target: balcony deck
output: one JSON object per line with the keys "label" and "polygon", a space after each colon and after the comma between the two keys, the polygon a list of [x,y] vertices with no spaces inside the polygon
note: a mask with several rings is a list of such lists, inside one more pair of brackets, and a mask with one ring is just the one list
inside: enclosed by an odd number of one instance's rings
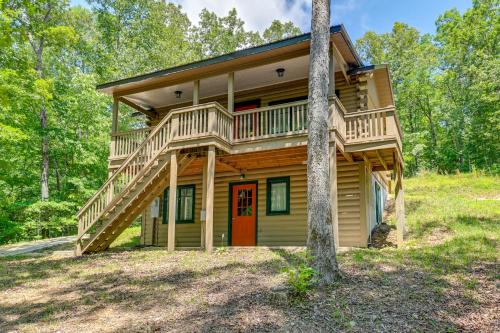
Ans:
{"label": "balcony deck", "polygon": [[[304,146],[307,145],[308,124],[307,119],[307,100],[231,113],[219,104],[215,102],[175,109],[170,112],[170,149],[198,149],[212,144],[226,154],[242,154]],[[396,159],[400,159],[402,150],[402,132],[393,106],[389,107],[364,111],[348,113],[336,97],[330,100],[330,141],[335,140],[339,153],[346,159],[370,160],[376,169],[392,169]],[[113,134],[110,156],[110,169],[116,168],[135,150],[154,128],[154,127]]]}

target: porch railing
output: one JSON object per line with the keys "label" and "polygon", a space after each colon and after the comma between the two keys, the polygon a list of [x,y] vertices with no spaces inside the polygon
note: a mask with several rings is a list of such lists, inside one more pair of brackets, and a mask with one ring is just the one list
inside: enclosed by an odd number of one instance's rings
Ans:
{"label": "porch railing", "polygon": [[283,104],[234,113],[233,132],[233,141],[234,143],[287,135],[307,133],[307,100]]}
{"label": "porch railing", "polygon": [[402,132],[393,106],[384,108],[346,114],[345,118],[346,124],[346,142],[351,143],[358,143],[368,141],[393,139],[397,140],[399,147],[401,147]]}
{"label": "porch railing", "polygon": [[141,129],[131,130],[129,131],[119,132],[112,134],[111,141],[111,151],[110,158],[122,158],[126,157],[135,151],[139,146],[146,138],[150,132],[151,132],[152,128],[143,128]]}
{"label": "porch railing", "polygon": [[217,136],[223,139],[229,143],[231,142],[231,132],[233,120],[233,116],[217,102],[213,102],[204,104],[177,109],[172,112],[172,120],[173,140],[180,140],[195,139],[207,136]]}
{"label": "porch railing", "polygon": [[[171,139],[175,141],[184,140],[192,140],[210,136],[217,136],[228,143],[239,143],[275,137],[302,134],[306,134],[308,129],[307,114],[308,102],[305,100],[296,102],[264,107],[241,112],[230,113],[218,103],[214,102],[172,110],[169,114],[172,131]],[[330,101],[330,128],[336,130],[345,143],[358,143],[377,140],[396,139],[400,148],[402,135],[398,120],[393,107],[357,112],[348,113],[338,98],[334,97]],[[118,133],[113,136],[112,148],[110,158],[125,158],[134,152],[154,129],[150,128]]]}

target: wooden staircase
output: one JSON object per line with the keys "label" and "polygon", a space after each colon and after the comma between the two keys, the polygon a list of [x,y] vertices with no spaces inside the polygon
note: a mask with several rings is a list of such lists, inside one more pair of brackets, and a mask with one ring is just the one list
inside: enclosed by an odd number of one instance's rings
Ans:
{"label": "wooden staircase", "polygon": [[[77,240],[76,255],[100,251],[106,249],[124,229],[128,227],[137,217],[162,191],[168,183],[170,160],[169,142],[171,141],[171,116],[166,116],[141,144],[124,162],[78,213],[79,230]],[[186,155],[179,158],[179,169],[182,170],[194,160],[192,156]]]}

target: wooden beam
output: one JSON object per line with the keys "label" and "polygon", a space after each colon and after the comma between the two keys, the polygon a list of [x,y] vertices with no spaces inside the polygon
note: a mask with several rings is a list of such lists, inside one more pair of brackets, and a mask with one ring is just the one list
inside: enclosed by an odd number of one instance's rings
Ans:
{"label": "wooden beam", "polygon": [[399,162],[396,165],[396,177],[395,192],[396,224],[396,228],[397,246],[401,248],[404,242],[405,228],[405,216],[404,197],[404,193],[402,184],[402,180],[403,176]]}
{"label": "wooden beam", "polygon": [[348,152],[344,151],[340,151],[344,158],[348,161],[352,163],[354,162],[354,160],[352,154]]}
{"label": "wooden beam", "polygon": [[379,150],[374,151],[376,152],[377,157],[379,160],[379,161],[386,171],[388,171],[389,170],[387,165],[386,163],[382,157],[379,151]]}
{"label": "wooden beam", "polygon": [[153,109],[148,110],[138,105],[123,97],[121,97],[120,96],[119,101],[144,114],[152,118],[156,118],[158,117],[158,113]]}
{"label": "wooden beam", "polygon": [[372,164],[370,160],[365,152],[360,153],[362,154],[362,156],[363,160],[367,163],[369,168],[370,168],[371,171],[372,169]]}
{"label": "wooden beam", "polygon": [[240,169],[238,169],[232,165],[229,164],[220,159],[219,158],[216,162],[226,167],[232,171],[237,172],[235,173],[240,173]]}
{"label": "wooden beam", "polygon": [[205,247],[207,252],[210,253],[213,251],[213,221],[214,199],[214,189],[215,167],[215,146],[211,145],[208,149],[207,164],[207,174],[206,211],[206,225],[205,229],[206,234]]}
{"label": "wooden beam", "polygon": [[177,191],[177,167],[178,169],[177,160],[177,152],[173,150],[170,154],[170,172],[169,179],[170,177],[169,194],[169,203],[168,226],[168,230],[167,249],[170,253],[175,250],[175,238],[176,216],[176,209],[177,197],[176,199]]}
{"label": "wooden beam", "polygon": [[234,72],[230,72],[229,74],[228,72],[228,82],[227,80],[228,86],[228,105],[227,110],[229,113],[233,113],[234,111]]}
{"label": "wooden beam", "polygon": [[203,220],[200,216],[201,234],[201,248],[204,249],[205,247],[206,241],[205,237],[206,233],[206,212],[207,190],[207,185],[208,159],[207,157],[203,159],[202,180],[202,212],[203,213],[199,214],[204,216]]}
{"label": "wooden beam", "polygon": [[[117,98],[113,98],[112,115],[112,126],[111,130],[110,151],[110,156],[114,156],[115,155],[116,147],[116,137],[113,135],[117,133],[119,126],[119,101]],[[112,197],[112,191],[109,192]],[[109,178],[111,175],[110,173]]]}
{"label": "wooden beam", "polygon": [[330,197],[332,217],[332,223],[334,238],[335,248],[337,249],[339,246],[339,238],[338,215],[338,202],[337,179],[337,161],[336,146],[335,142],[330,142],[329,153],[330,175]]}
{"label": "wooden beam", "polygon": [[333,42],[330,43],[329,58],[329,77],[328,96],[330,97],[334,97],[335,95],[335,69],[336,61],[334,53],[334,47]]}

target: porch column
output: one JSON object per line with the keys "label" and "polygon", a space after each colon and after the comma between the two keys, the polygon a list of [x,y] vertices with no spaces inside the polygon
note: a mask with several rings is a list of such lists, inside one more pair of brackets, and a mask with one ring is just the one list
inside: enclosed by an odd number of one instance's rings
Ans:
{"label": "porch column", "polygon": [[215,166],[215,147],[216,146],[212,145],[208,147],[207,167],[206,180],[206,216],[205,247],[207,252],[211,253],[213,249],[213,221],[214,199],[214,188]]}
{"label": "porch column", "polygon": [[400,247],[403,245],[405,232],[405,216],[404,197],[404,193],[402,183],[403,179],[403,175],[400,164],[397,162],[396,169],[395,197],[396,222],[397,246]]}
{"label": "porch column", "polygon": [[228,105],[227,109],[230,113],[234,112],[234,72],[230,72],[232,73],[228,73]]}
{"label": "porch column", "polygon": [[[110,156],[115,156],[116,148],[116,137],[115,135],[118,131],[119,104],[119,100],[117,96],[113,96],[112,117],[111,139],[110,142]],[[110,203],[113,199],[114,188],[112,183],[109,188],[107,202]],[[109,171],[111,164],[109,161],[108,172],[108,178],[112,177],[113,172]]]}
{"label": "porch column", "polygon": [[175,250],[175,243],[176,209],[177,197],[176,199],[177,191],[177,152],[173,150],[170,154],[170,170],[169,199],[168,225],[168,227],[167,251],[171,252]]}
{"label": "porch column", "polygon": [[118,130],[118,124],[119,106],[119,102],[118,97],[113,97],[112,117],[112,134],[115,134]]}
{"label": "porch column", "polygon": [[332,99],[335,95],[335,70],[336,60],[334,54],[334,47],[332,43],[330,43],[329,54],[329,76],[328,97]]}
{"label": "porch column", "polygon": [[330,182],[330,194],[332,217],[332,227],[334,235],[335,248],[337,249],[339,246],[339,239],[338,216],[338,203],[337,180],[337,166],[336,149],[336,145],[335,141],[330,142],[329,152],[330,170],[330,176],[329,174]]}
{"label": "porch column", "polygon": [[202,212],[201,216],[205,218],[200,218],[201,230],[201,248],[204,249],[206,244],[205,242],[206,234],[206,213],[207,191],[207,180],[208,158],[204,158],[203,163],[202,184]]}
{"label": "porch column", "polygon": [[199,103],[199,94],[200,82],[199,80],[195,80],[193,83],[193,105],[198,105]]}

